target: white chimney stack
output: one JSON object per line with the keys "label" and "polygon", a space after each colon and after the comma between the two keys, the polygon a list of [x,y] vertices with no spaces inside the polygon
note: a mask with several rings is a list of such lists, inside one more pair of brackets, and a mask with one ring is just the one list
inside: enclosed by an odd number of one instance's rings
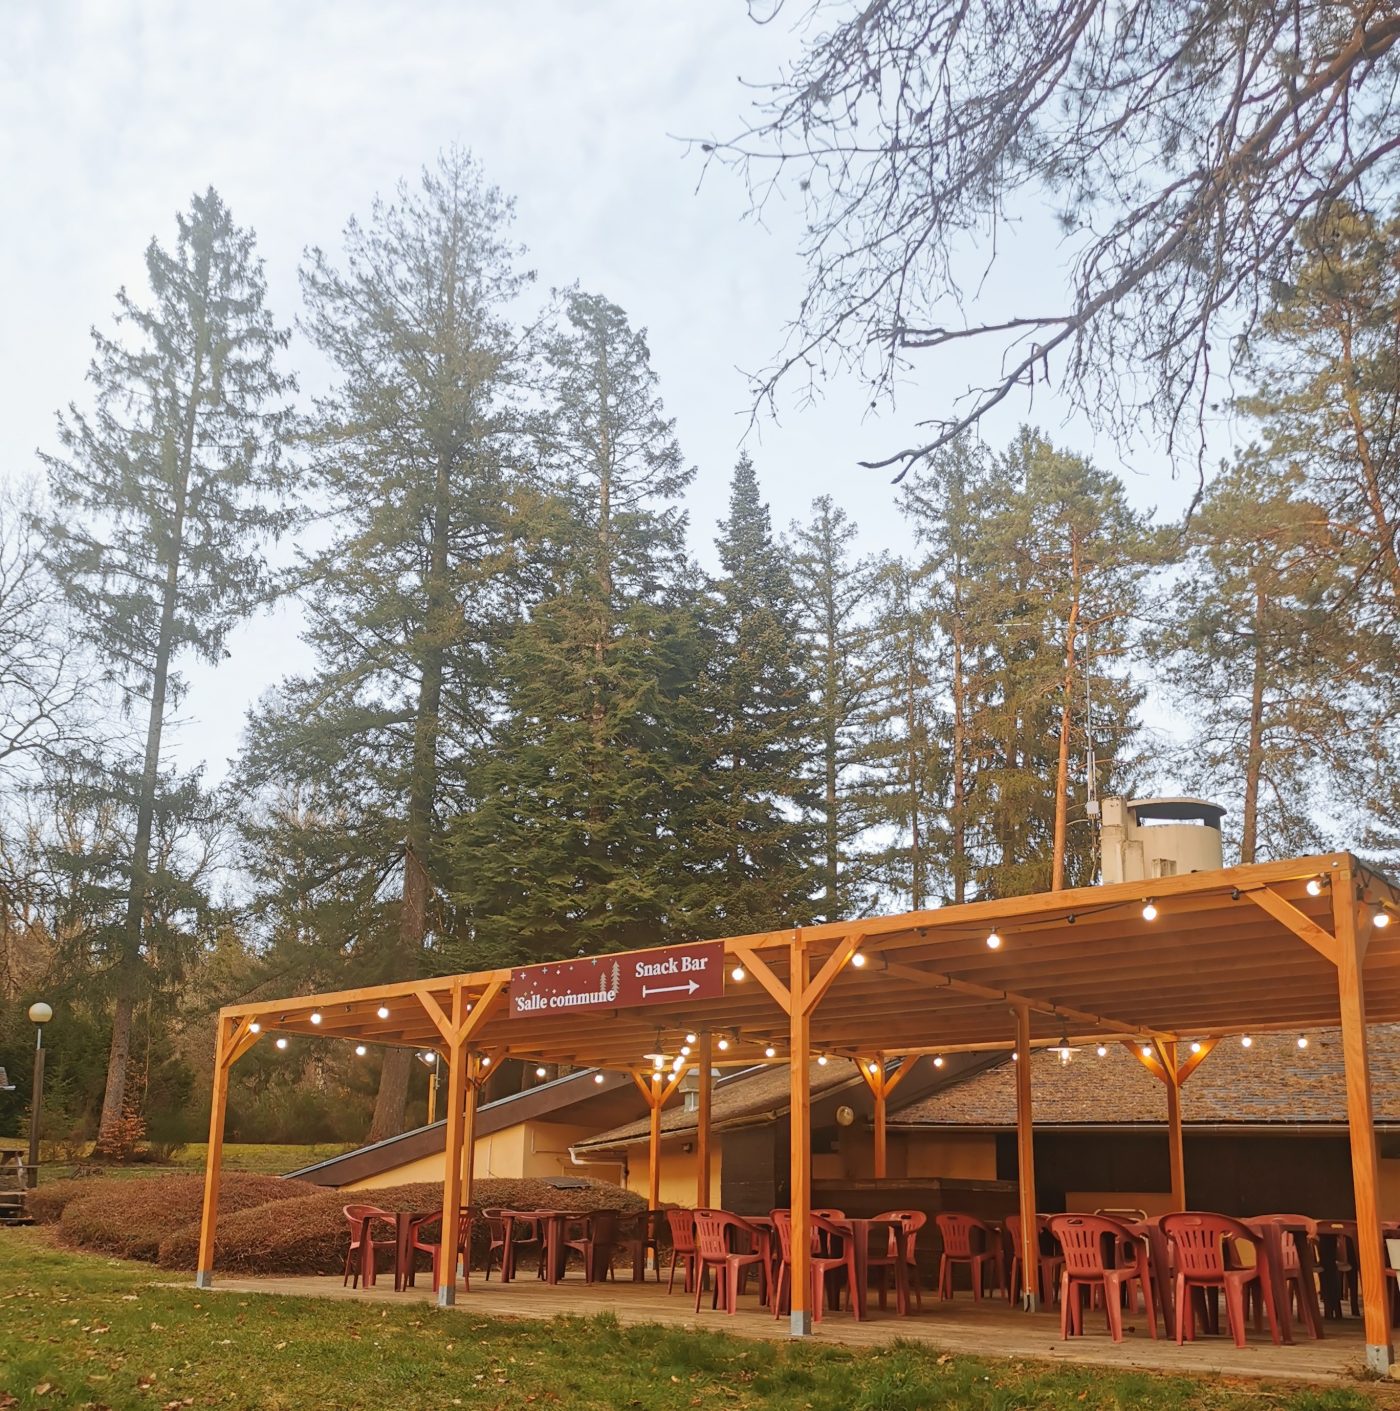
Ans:
{"label": "white chimney stack", "polygon": [[1129,800],[1108,797],[1102,801],[1101,848],[1103,882],[1142,881],[1186,873],[1221,869],[1223,865],[1221,826],[1224,808],[1204,800],[1182,797]]}

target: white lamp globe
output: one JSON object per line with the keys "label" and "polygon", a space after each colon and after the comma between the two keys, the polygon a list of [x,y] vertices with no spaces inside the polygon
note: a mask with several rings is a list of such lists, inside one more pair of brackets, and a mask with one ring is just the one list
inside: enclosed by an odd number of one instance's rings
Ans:
{"label": "white lamp globe", "polygon": [[41,1025],[50,1021],[53,1016],[53,1009],[49,1004],[39,1001],[29,1006],[28,1015],[30,1021],[37,1025]]}

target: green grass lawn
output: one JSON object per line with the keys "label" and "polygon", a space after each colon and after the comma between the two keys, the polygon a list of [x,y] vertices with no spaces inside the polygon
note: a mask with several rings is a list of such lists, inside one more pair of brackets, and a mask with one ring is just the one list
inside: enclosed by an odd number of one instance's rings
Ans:
{"label": "green grass lawn", "polygon": [[[349,1149],[345,1143],[291,1144],[225,1143],[222,1169],[229,1171],[244,1171],[265,1174],[282,1174],[339,1154]],[[181,1148],[169,1164],[139,1163],[128,1166],[102,1166],[102,1175],[137,1177],[168,1174],[172,1171],[203,1170],[208,1144],[193,1143]],[[88,1167],[85,1163],[55,1163],[43,1166],[43,1180],[64,1179]]]}
{"label": "green grass lawn", "polygon": [[1072,1411],[1243,1411],[1264,1406],[1292,1411],[1369,1411],[1388,1388],[1284,1389],[951,1357],[908,1344],[860,1352],[831,1345],[754,1343],[716,1333],[620,1326],[610,1318],[517,1322],[422,1307],[198,1292],[189,1287],[160,1287],[155,1269],[59,1250],[42,1230],[0,1230],[0,1408],[169,1411],[208,1406],[286,1411],[418,1411],[422,1408],[605,1408],[609,1411],[728,1411],[738,1407],[780,1411],[1027,1411],[1062,1407]]}

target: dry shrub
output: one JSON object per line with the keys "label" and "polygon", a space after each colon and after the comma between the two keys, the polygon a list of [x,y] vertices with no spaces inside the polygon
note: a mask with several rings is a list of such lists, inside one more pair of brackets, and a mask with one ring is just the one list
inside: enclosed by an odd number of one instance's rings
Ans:
{"label": "dry shrub", "polygon": [[[348,1227],[342,1208],[350,1204],[371,1204],[390,1211],[405,1210],[426,1213],[440,1209],[443,1191],[439,1183],[415,1183],[371,1190],[322,1192],[269,1207],[247,1208],[228,1214],[222,1204],[215,1245],[215,1267],[228,1273],[256,1275],[335,1274],[342,1272],[348,1244]],[[628,1212],[644,1208],[644,1200],[614,1185],[591,1181],[581,1189],[558,1189],[541,1180],[485,1179],[474,1182],[473,1205],[479,1207],[550,1208],[568,1210],[615,1209]],[[170,1233],[160,1244],[158,1263],[166,1269],[194,1270],[198,1244],[198,1222]],[[484,1224],[473,1233],[474,1260],[479,1264],[484,1257],[487,1239]],[[375,1234],[386,1239],[389,1253],[383,1258],[392,1258],[392,1232],[386,1227]]]}
{"label": "dry shrub", "polygon": [[113,1184],[112,1178],[104,1176],[68,1178],[41,1184],[29,1193],[26,1204],[29,1213],[37,1224],[50,1224],[58,1222],[68,1204],[82,1197],[104,1189]]}
{"label": "dry shrub", "polygon": [[[59,1220],[62,1240],[79,1248],[135,1259],[155,1261],[161,1241],[171,1232],[199,1220],[203,1199],[203,1177],[195,1174],[144,1179],[99,1179],[92,1182],[94,1188],[68,1201]],[[260,1206],[274,1207],[305,1193],[307,1187],[272,1176],[231,1172],[220,1179],[220,1212],[231,1214]]]}

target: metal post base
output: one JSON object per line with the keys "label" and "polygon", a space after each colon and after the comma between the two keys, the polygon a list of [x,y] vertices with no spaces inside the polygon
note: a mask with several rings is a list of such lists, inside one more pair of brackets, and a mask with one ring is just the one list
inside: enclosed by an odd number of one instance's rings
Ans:
{"label": "metal post base", "polygon": [[456,1290],[454,1282],[445,1282],[439,1288],[437,1294],[437,1306],[444,1308],[455,1306],[456,1298]]}
{"label": "metal post base", "polygon": [[198,1270],[196,1274],[195,1283],[196,1288],[203,1289],[210,1289],[213,1285],[213,1276],[211,1270]]}
{"label": "metal post base", "polygon": [[1391,1344],[1380,1345],[1366,1344],[1366,1363],[1368,1370],[1383,1375],[1388,1375],[1394,1363],[1394,1348]]}
{"label": "metal post base", "polygon": [[790,1313],[790,1336],[795,1338],[812,1336],[812,1318],[809,1310],[795,1310]]}
{"label": "metal post base", "polygon": [[1033,1313],[1039,1311],[1040,1303],[1037,1293],[1026,1291],[1021,1294],[1021,1305],[1024,1312]]}

